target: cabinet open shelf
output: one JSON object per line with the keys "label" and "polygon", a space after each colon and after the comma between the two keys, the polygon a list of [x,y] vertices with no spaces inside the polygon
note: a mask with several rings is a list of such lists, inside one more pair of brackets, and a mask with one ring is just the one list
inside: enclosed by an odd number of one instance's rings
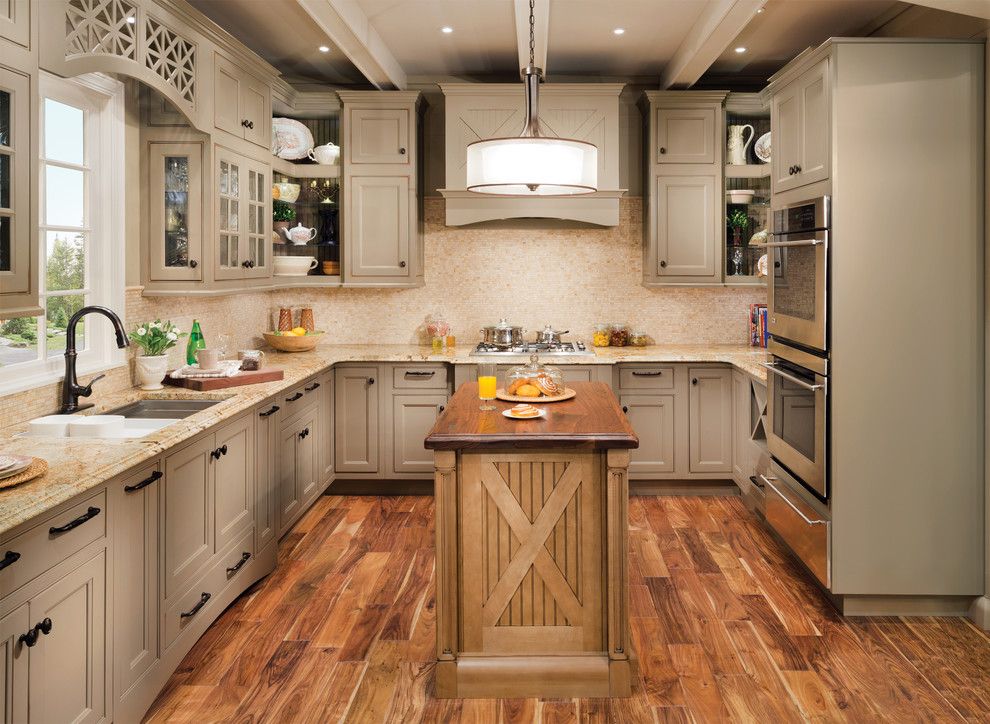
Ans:
{"label": "cabinet open shelf", "polygon": [[340,165],[327,165],[311,163],[299,163],[273,156],[272,164],[273,172],[297,179],[311,179],[338,178],[340,174]]}
{"label": "cabinet open shelf", "polygon": [[725,164],[725,178],[769,178],[770,174],[770,164],[747,164],[743,165],[733,164]]}

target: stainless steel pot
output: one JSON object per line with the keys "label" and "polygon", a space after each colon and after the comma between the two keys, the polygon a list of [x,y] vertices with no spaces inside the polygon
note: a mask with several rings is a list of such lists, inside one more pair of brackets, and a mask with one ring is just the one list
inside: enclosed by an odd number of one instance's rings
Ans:
{"label": "stainless steel pot", "polygon": [[482,343],[500,348],[506,348],[523,343],[523,335],[525,331],[522,327],[510,325],[503,317],[498,325],[483,327],[480,331],[483,337]]}
{"label": "stainless steel pot", "polygon": [[562,340],[562,336],[569,333],[569,330],[556,330],[548,323],[543,330],[537,332],[536,342],[553,346],[561,345]]}

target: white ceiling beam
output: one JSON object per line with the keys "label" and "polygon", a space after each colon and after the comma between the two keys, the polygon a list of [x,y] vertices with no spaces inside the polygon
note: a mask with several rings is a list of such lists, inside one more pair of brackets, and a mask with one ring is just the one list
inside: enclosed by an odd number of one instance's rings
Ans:
{"label": "white ceiling beam", "polygon": [[296,0],[299,4],[372,85],[379,89],[405,89],[407,84],[406,73],[387,47],[359,5],[353,0]]}
{"label": "white ceiling beam", "polygon": [[936,9],[980,18],[990,20],[990,3],[986,0],[907,0],[913,4],[924,6]]}
{"label": "white ceiling beam", "polygon": [[[547,71],[547,54],[549,27],[549,20],[550,0],[535,0],[534,7],[535,31],[535,41],[534,54],[535,66]],[[529,15],[530,11],[529,0],[514,0],[515,22],[516,26],[519,66],[521,70],[529,65],[529,48],[530,34]]]}
{"label": "white ceiling beam", "polygon": [[689,88],[707,71],[765,4],[767,0],[709,0],[705,8],[686,36],[671,60],[663,70],[660,79],[660,89]]}

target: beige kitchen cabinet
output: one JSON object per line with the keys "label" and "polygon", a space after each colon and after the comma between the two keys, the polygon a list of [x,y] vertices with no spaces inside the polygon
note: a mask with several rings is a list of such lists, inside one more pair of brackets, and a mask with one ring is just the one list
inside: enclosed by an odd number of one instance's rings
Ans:
{"label": "beige kitchen cabinet", "polygon": [[724,277],[724,205],[723,198],[724,174],[724,105],[727,93],[712,91],[647,91],[640,102],[647,128],[647,152],[645,182],[647,227],[644,248],[643,282],[644,286],[689,285],[697,286],[721,284]]}
{"label": "beige kitchen cabinet", "polygon": [[[0,126],[7,128],[6,137],[0,137],[0,319],[41,314],[38,302],[38,254],[36,240],[36,219],[32,218],[37,203],[34,177],[36,164],[32,161],[38,146],[33,120],[37,114],[32,111],[31,88],[33,82],[31,76],[0,65]],[[20,2],[12,5],[14,12],[21,12]]]}
{"label": "beige kitchen cabinet", "polygon": [[716,175],[656,176],[653,192],[655,218],[651,219],[651,226],[656,230],[656,267],[653,272],[659,280],[667,277],[713,279],[717,277],[716,258],[719,247],[715,223],[717,212]]}
{"label": "beige kitchen cabinet", "polygon": [[0,618],[0,682],[4,682],[0,698],[0,721],[11,724],[28,721],[28,662],[30,649],[19,642],[19,637],[31,628],[28,606],[26,602]]}
{"label": "beige kitchen cabinet", "polygon": [[267,149],[271,147],[271,90],[269,84],[253,76],[221,55],[216,54],[214,66],[214,127]]}
{"label": "beige kitchen cabinet", "polygon": [[36,643],[28,649],[28,676],[29,722],[97,722],[105,720],[108,713],[105,682],[106,670],[106,583],[107,565],[106,550],[100,551],[27,602],[29,627],[40,626]]}
{"label": "beige kitchen cabinet", "polygon": [[392,450],[391,471],[395,473],[430,473],[434,467],[434,453],[424,448],[424,440],[446,404],[448,396],[445,392],[436,394],[393,394],[392,399],[392,411],[391,446]]}
{"label": "beige kitchen cabinet", "polygon": [[157,632],[159,612],[158,578],[159,542],[159,502],[164,476],[157,460],[111,483],[108,494],[113,513],[113,610],[119,612],[112,621],[113,671],[113,688],[117,702],[123,701],[125,708],[135,686],[160,657]]}
{"label": "beige kitchen cabinet", "polygon": [[148,278],[157,281],[183,280],[198,281],[203,278],[203,180],[202,176],[203,144],[194,142],[176,143],[151,142],[147,146],[148,180],[147,250]]}
{"label": "beige kitchen cabinet", "polygon": [[244,415],[219,429],[215,435],[215,445],[220,454],[214,460],[215,492],[215,551],[222,550],[252,524],[255,513],[254,506],[255,484],[254,416]]}
{"label": "beige kitchen cabinet", "polygon": [[260,550],[276,540],[278,529],[277,525],[279,492],[277,486],[278,474],[277,465],[279,446],[279,416],[280,406],[271,401],[255,407],[255,489],[254,493],[255,513],[256,550]]}
{"label": "beige kitchen cabinet", "polygon": [[375,365],[361,366],[340,366],[335,369],[334,399],[335,421],[335,469],[338,474],[355,473],[378,473],[380,463],[381,437],[379,428],[380,396],[382,367]]}
{"label": "beige kitchen cabinet", "polygon": [[659,473],[672,473],[676,471],[675,420],[676,397],[672,394],[621,394],[620,404],[640,440],[639,448],[630,451],[629,472],[638,477],[644,474]]}
{"label": "beige kitchen cabinet", "polygon": [[216,239],[216,256],[214,264],[214,278],[220,280],[263,278],[271,275],[271,246],[270,221],[271,174],[270,166],[247,158],[228,149],[218,146],[215,150],[216,196],[214,235]]}
{"label": "beige kitchen cabinet", "polygon": [[318,438],[317,406],[310,406],[281,423],[279,430],[278,469],[277,473],[279,497],[278,516],[278,536],[284,535],[318,493],[319,466],[316,442]]}
{"label": "beige kitchen cabinet", "polygon": [[662,164],[674,164],[691,163],[714,164],[716,155],[715,146],[716,138],[715,133],[716,109],[711,107],[698,108],[661,108],[656,110],[656,162]]}
{"label": "beige kitchen cabinet", "polygon": [[771,121],[774,137],[772,160],[773,193],[778,193],[827,179],[830,173],[830,109],[829,58],[824,58],[785,86],[774,92],[771,103]]}
{"label": "beige kitchen cabinet", "polygon": [[410,151],[410,133],[415,131],[414,119],[409,108],[357,108],[347,109],[348,123],[348,133],[345,137],[345,145],[349,162],[353,164],[382,164],[409,165],[413,163]]}
{"label": "beige kitchen cabinet", "polygon": [[214,491],[213,462],[216,457],[216,446],[213,434],[207,434],[165,457],[165,478],[168,482],[162,486],[160,498],[162,538],[164,547],[162,580],[163,586],[162,597],[167,600],[181,591],[214,553]]}
{"label": "beige kitchen cabinet", "polygon": [[[0,5],[0,39],[7,41],[15,47],[26,49],[31,48],[31,15],[32,9],[30,0],[4,0]],[[4,43],[0,43],[0,48],[4,47]]]}
{"label": "beige kitchen cabinet", "polygon": [[384,177],[372,176],[355,176],[350,180],[347,206],[345,212],[350,233],[346,242],[349,276],[353,281],[387,279],[404,280],[409,278],[413,268],[409,262],[411,231],[414,218],[409,211],[416,207],[409,176]]}
{"label": "beige kitchen cabinet", "polygon": [[689,468],[692,473],[732,473],[732,421],[731,370],[727,368],[688,368],[690,380],[689,399]]}
{"label": "beige kitchen cabinet", "polygon": [[320,491],[324,490],[333,477],[334,469],[334,384],[335,377],[332,369],[317,377],[318,391],[318,413],[319,441],[318,446]]}

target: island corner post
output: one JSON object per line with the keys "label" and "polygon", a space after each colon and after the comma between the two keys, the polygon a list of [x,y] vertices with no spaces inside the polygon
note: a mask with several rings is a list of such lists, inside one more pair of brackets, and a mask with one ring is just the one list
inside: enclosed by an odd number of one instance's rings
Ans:
{"label": "island corner post", "polygon": [[546,404],[546,418],[521,421],[502,416],[511,403],[497,402],[495,411],[481,411],[476,382],[461,385],[424,442],[435,458],[437,663],[434,696],[441,698],[538,697],[628,697],[638,669],[630,638],[628,579],[628,451],[639,443],[610,388],[601,382],[570,383],[578,394],[571,400]]}

